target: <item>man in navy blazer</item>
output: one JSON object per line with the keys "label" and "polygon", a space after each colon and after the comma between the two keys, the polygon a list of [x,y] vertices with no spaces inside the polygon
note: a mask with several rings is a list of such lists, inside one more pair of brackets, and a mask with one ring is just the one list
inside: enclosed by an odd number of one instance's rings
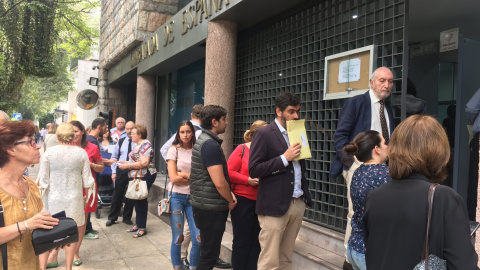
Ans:
{"label": "man in navy blazer", "polygon": [[259,238],[261,249],[258,261],[258,270],[291,269],[291,259],[295,243],[307,205],[313,205],[308,188],[307,180],[304,174],[305,170],[305,160],[295,160],[300,154],[301,147],[299,143],[290,145],[286,129],[286,121],[299,119],[300,100],[296,95],[286,92],[277,97],[275,101],[276,118],[274,122],[256,131],[251,144],[249,160],[249,173],[251,178],[259,178],[259,185],[256,206],[256,210],[261,228]]}
{"label": "man in navy blazer", "polygon": [[[389,68],[384,67],[380,67],[373,72],[370,81],[370,90],[364,94],[355,96],[347,100],[343,106],[338,120],[337,129],[334,135],[334,142],[336,151],[336,155],[330,170],[330,178],[334,178],[343,173],[347,186],[347,195],[349,206],[349,211],[347,217],[347,225],[345,239],[345,247],[346,249],[351,232],[351,218],[353,215],[352,201],[350,195],[350,186],[353,174],[360,164],[359,160],[348,160],[348,158],[343,152],[343,147],[354,139],[356,135],[364,131],[371,130],[375,130],[386,137],[382,132],[380,113],[381,104],[391,93],[393,85],[393,74]],[[389,138],[395,127],[392,110],[389,104],[384,103],[384,113],[388,128]],[[351,269],[346,266],[348,262],[344,263],[344,269]]]}

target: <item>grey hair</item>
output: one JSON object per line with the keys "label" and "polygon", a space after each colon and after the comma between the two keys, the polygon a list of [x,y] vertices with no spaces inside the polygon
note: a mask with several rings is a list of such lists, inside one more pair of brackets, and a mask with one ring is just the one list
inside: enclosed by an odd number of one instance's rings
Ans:
{"label": "grey hair", "polygon": [[392,70],[390,68],[382,66],[383,67],[377,67],[379,68],[375,69],[371,75],[370,79],[373,80],[374,80],[375,76],[376,76],[376,72],[380,69],[383,69],[384,68],[389,70],[393,74]]}

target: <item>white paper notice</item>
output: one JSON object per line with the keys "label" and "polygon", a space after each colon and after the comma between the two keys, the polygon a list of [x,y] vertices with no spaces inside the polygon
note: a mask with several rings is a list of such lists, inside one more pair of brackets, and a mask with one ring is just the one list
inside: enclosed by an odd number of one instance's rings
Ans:
{"label": "white paper notice", "polygon": [[354,58],[356,59],[352,59],[340,62],[339,68],[338,83],[344,83],[358,81],[360,80],[360,68],[361,60],[358,58]]}
{"label": "white paper notice", "polygon": [[308,147],[308,144],[305,134],[301,134],[300,137],[301,137],[302,147]]}

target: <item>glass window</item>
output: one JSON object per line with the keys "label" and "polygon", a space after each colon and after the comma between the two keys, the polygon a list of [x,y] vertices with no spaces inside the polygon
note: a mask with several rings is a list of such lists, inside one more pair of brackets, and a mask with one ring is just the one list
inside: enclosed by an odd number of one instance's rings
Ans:
{"label": "glass window", "polygon": [[205,70],[205,59],[202,59],[172,73],[172,80],[170,92],[169,115],[169,136],[173,135],[176,131],[179,123],[184,120],[190,120],[191,111],[194,105],[204,103]]}

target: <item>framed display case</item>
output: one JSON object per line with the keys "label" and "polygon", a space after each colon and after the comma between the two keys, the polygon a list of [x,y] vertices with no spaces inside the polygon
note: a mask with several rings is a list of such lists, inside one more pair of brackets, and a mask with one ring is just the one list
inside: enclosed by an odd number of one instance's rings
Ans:
{"label": "framed display case", "polygon": [[369,78],[374,69],[374,59],[376,59],[376,46],[373,45],[368,46],[329,56],[325,57],[325,68],[324,91],[324,100],[347,98],[362,94],[369,90]]}

